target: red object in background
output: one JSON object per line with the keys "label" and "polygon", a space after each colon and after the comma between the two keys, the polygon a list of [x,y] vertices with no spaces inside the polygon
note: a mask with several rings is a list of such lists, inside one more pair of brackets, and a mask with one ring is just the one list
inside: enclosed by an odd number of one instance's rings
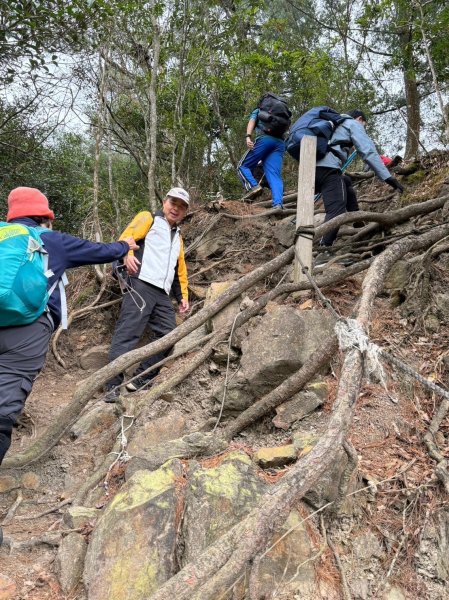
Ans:
{"label": "red object in background", "polygon": [[380,155],[380,157],[384,165],[387,167],[393,162],[393,159],[385,155]]}

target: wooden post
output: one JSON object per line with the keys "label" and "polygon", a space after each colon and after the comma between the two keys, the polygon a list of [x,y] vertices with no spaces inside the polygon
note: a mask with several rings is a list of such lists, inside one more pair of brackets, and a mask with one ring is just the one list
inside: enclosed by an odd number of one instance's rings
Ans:
{"label": "wooden post", "polygon": [[[296,228],[301,227],[311,227],[310,231],[313,232],[314,216],[314,191],[316,160],[316,137],[310,136],[304,136],[301,142],[301,147],[298,177],[297,209],[296,218]],[[313,235],[305,237],[299,236],[296,241],[295,248],[306,268],[311,272],[312,262],[312,257]],[[298,283],[307,279],[305,275],[301,272],[301,267],[298,260],[295,255],[294,266],[294,282]]]}

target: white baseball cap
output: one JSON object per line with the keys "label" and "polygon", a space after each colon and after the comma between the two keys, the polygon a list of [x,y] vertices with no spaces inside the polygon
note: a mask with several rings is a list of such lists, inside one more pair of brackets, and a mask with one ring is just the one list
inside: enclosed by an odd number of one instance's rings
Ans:
{"label": "white baseball cap", "polygon": [[184,189],[179,187],[175,187],[173,188],[172,188],[168,191],[167,196],[175,198],[178,198],[185,202],[185,204],[189,207],[190,199],[188,192]]}

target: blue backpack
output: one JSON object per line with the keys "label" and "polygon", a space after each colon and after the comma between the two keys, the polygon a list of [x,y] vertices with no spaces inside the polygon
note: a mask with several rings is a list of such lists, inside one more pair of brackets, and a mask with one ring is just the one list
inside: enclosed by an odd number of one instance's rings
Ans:
{"label": "blue backpack", "polygon": [[33,322],[44,313],[50,295],[58,283],[57,281],[51,290],[47,290],[48,279],[53,273],[48,270],[48,255],[44,248],[40,233],[49,229],[30,227],[17,223],[0,222],[0,327],[25,325]]}
{"label": "blue backpack", "polygon": [[347,115],[343,115],[328,106],[319,106],[311,109],[305,113],[295,122],[290,131],[290,134],[286,141],[286,150],[293,158],[299,161],[301,144],[302,139],[305,135],[316,136],[317,140],[317,146],[316,159],[320,161],[331,149],[329,142],[337,126],[350,117]]}

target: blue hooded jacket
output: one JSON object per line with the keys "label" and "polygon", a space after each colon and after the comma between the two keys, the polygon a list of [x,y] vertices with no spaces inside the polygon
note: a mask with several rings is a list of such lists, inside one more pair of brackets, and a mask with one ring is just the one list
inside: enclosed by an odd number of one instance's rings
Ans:
{"label": "blue hooded jacket", "polygon": [[[40,232],[42,241],[48,254],[48,267],[54,274],[49,278],[48,289],[52,286],[55,281],[60,279],[66,269],[85,265],[102,264],[118,260],[127,254],[130,246],[124,241],[109,243],[97,243],[81,239],[68,234],[48,229],[48,233],[44,231]],[[61,310],[60,291],[57,285],[50,297],[47,305],[56,329],[61,321]],[[11,219],[10,223],[19,223],[31,227],[39,227],[33,219],[26,217]]]}

